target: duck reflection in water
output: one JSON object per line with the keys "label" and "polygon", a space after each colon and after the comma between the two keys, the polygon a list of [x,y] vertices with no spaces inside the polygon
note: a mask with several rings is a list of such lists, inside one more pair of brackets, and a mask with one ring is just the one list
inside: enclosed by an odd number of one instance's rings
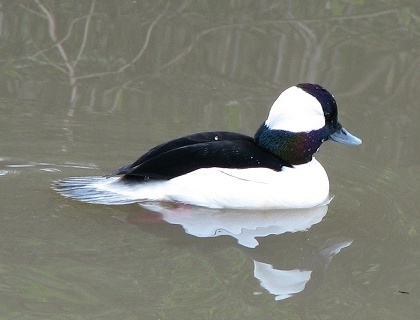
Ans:
{"label": "duck reflection in water", "polygon": [[[278,239],[271,241],[273,237],[285,234],[289,235],[309,230],[310,227],[322,221],[328,210],[328,204],[307,209],[273,210],[254,211],[250,210],[218,210],[187,205],[180,205],[156,203],[145,203],[140,205],[151,212],[134,216],[128,214],[127,221],[144,227],[144,231],[148,232],[152,229],[160,235],[168,236],[167,230],[160,225],[159,228],[150,228],[150,221],[164,221],[172,225],[180,225],[185,233],[200,238],[230,237],[235,239],[246,251],[252,260],[254,277],[264,289],[274,296],[274,300],[282,300],[313,291],[322,278],[333,256],[352,243],[350,239],[329,239],[315,248],[307,241],[292,241],[292,247],[285,250],[283,243],[279,244]],[[179,233],[180,228],[172,228],[172,234],[177,229]],[[260,294],[259,290],[254,290],[254,294]],[[291,254],[295,255],[293,259],[289,259]],[[279,255],[279,251],[285,252]],[[263,241],[264,237],[268,241]],[[287,260],[287,265],[283,262]],[[282,246],[283,250],[278,249]]]}

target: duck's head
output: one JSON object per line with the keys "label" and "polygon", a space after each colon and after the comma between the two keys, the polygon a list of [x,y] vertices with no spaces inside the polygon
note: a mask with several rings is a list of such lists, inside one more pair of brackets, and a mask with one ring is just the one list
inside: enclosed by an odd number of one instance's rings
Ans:
{"label": "duck's head", "polygon": [[271,108],[268,118],[255,135],[255,140],[257,144],[282,158],[292,165],[305,163],[310,161],[313,155],[318,149],[323,142],[330,139],[337,142],[350,145],[358,145],[362,143],[360,139],[350,133],[339,123],[338,118],[337,104],[332,94],[318,84],[303,83],[289,88],[282,92]]}

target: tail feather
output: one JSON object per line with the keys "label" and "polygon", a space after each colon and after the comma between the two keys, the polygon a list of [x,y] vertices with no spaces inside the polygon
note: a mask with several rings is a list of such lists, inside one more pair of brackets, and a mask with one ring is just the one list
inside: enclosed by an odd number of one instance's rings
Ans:
{"label": "tail feather", "polygon": [[115,188],[116,184],[119,185],[120,177],[89,176],[91,177],[72,177],[57,181],[52,188],[65,197],[75,199],[83,202],[95,204],[118,205],[128,204],[137,202],[140,200],[132,194],[122,192],[118,192],[118,188]]}

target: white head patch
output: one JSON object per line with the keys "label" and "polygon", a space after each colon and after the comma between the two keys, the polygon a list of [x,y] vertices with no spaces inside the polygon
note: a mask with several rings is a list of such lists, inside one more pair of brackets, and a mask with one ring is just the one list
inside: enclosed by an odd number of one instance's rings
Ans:
{"label": "white head patch", "polygon": [[269,113],[269,115],[265,123],[270,129],[283,130],[294,132],[308,132],[322,128],[325,124],[324,112],[322,106],[316,98],[298,87],[294,86],[283,91],[274,103]]}

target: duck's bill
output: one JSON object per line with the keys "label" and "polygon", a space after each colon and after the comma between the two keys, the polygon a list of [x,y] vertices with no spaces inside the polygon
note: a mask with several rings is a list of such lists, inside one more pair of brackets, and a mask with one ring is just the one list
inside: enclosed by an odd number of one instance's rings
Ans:
{"label": "duck's bill", "polygon": [[340,129],[330,135],[330,138],[334,141],[345,144],[350,145],[360,145],[363,141],[357,137],[353,135],[348,131],[345,128],[341,127]]}

